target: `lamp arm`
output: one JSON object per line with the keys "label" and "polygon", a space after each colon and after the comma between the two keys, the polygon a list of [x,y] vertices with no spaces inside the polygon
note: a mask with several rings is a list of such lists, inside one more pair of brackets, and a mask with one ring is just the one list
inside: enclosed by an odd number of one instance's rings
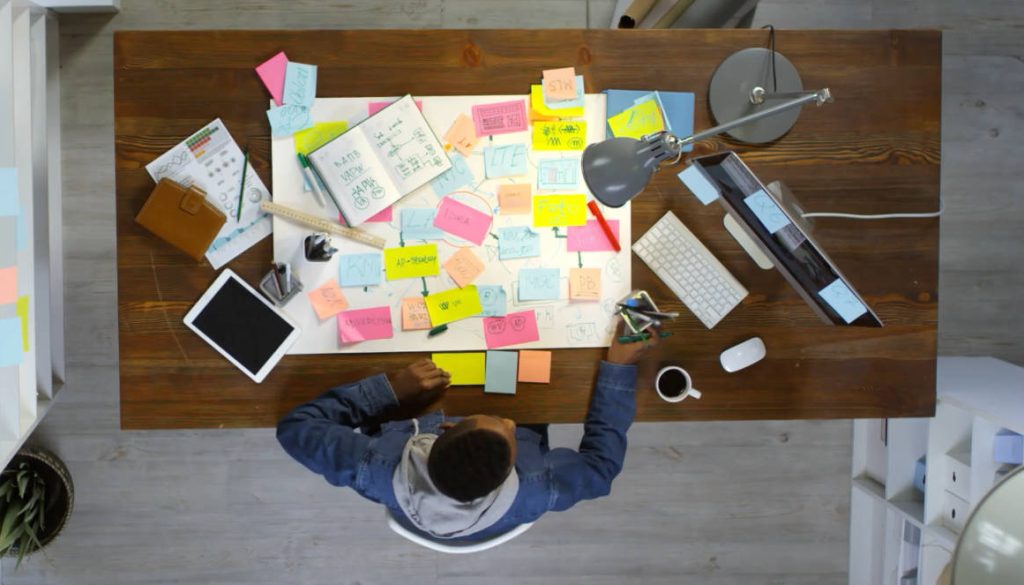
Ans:
{"label": "lamp arm", "polygon": [[666,140],[673,148],[680,149],[684,146],[722,133],[737,127],[813,102],[820,107],[823,103],[834,101],[828,88],[824,88],[820,90],[804,94],[799,97],[786,102],[769,107],[754,113],[703,131],[686,138],[671,140]]}

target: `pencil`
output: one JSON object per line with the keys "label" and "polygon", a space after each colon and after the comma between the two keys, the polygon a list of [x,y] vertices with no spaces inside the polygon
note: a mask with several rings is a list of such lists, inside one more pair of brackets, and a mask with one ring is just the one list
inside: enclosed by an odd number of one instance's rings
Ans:
{"label": "pencil", "polygon": [[619,243],[605,218],[599,208],[595,201],[588,202],[588,207],[596,218],[602,230],[616,252],[620,252],[621,248]]}
{"label": "pencil", "polygon": [[[646,332],[638,335],[618,336],[618,343],[630,343],[649,340],[648,339],[652,336]],[[666,338],[672,336],[672,332],[659,332],[659,338]]]}
{"label": "pencil", "polygon": [[248,149],[245,150],[243,164],[243,169],[240,188],[239,191],[239,199],[236,214],[236,222],[240,222],[240,218],[244,196],[245,183],[248,165],[248,155],[249,157]]}

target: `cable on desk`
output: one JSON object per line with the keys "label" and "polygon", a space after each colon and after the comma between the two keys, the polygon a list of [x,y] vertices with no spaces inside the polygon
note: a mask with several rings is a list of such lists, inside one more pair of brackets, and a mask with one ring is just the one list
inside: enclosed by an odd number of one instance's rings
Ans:
{"label": "cable on desk", "polygon": [[944,210],[944,204],[940,198],[940,207],[937,212],[925,213],[901,213],[879,214],[856,214],[836,212],[814,212],[801,214],[803,218],[813,218],[820,217],[865,220],[900,219],[933,218],[941,216]]}

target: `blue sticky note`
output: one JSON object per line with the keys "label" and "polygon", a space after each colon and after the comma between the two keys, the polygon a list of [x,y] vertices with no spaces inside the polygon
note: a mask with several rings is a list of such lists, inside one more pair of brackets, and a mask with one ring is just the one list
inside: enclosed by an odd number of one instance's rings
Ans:
{"label": "blue sticky note", "polygon": [[381,284],[382,270],[381,254],[376,253],[360,254],[339,256],[339,282],[342,287],[351,287],[377,285]]}
{"label": "blue sticky note", "polygon": [[316,96],[317,76],[317,66],[313,65],[292,62],[288,62],[286,67],[285,80],[282,99],[284,105],[302,106],[308,108],[312,107]]}
{"label": "blue sticky note", "polygon": [[14,216],[19,215],[20,210],[18,193],[17,168],[0,168],[0,216]]}
{"label": "blue sticky note", "polygon": [[288,105],[272,108],[267,111],[267,116],[271,126],[273,137],[277,138],[290,136],[296,132],[302,130],[312,127],[313,123],[308,108],[302,106]]}
{"label": "blue sticky note", "polygon": [[526,226],[500,228],[498,233],[499,251],[499,259],[504,260],[540,256],[540,237],[538,233]]}
{"label": "blue sticky note", "polygon": [[764,190],[761,189],[743,199],[745,203],[757,217],[762,224],[769,232],[773,234],[790,223],[789,219],[771,197]]}
{"label": "blue sticky note", "polygon": [[527,174],[527,163],[526,146],[522,144],[486,147],[484,150],[485,175],[488,179]]}
{"label": "blue sticky note", "polygon": [[548,108],[554,110],[565,109],[579,107],[584,107],[584,80],[582,75],[576,75],[576,97],[570,100],[556,101],[549,101],[546,95],[543,95],[544,105]]}
{"label": "blue sticky note", "polygon": [[444,232],[433,225],[434,219],[437,212],[436,208],[407,208],[400,211],[400,221],[402,238],[408,240],[439,240],[444,238]]}
{"label": "blue sticky note", "polygon": [[21,363],[23,355],[22,329],[20,316],[11,318],[0,319],[0,367],[17,365]]}
{"label": "blue sticky note", "polygon": [[867,312],[866,308],[843,281],[838,278],[822,290],[817,293],[829,306],[839,314],[848,325],[859,317]]}
{"label": "blue sticky note", "polygon": [[692,164],[677,175],[683,183],[705,206],[718,199],[719,195],[717,188],[704,176],[696,164]]}
{"label": "blue sticky note", "polygon": [[432,180],[430,184],[436,196],[440,198],[454,191],[459,188],[467,185],[472,186],[475,180],[475,178],[465,159],[460,154],[453,154],[449,156],[452,165],[451,168]]}
{"label": "blue sticky note", "polygon": [[560,275],[558,269],[546,269],[532,268],[530,269],[521,269],[518,274],[518,299],[522,301],[545,300],[557,300],[560,295]]}
{"label": "blue sticky note", "polygon": [[539,190],[576,190],[581,164],[579,159],[567,158],[565,159],[542,159],[537,162],[537,186]]}
{"label": "blue sticky note", "polygon": [[484,393],[515,394],[518,368],[518,352],[512,351],[486,351],[485,380]]}
{"label": "blue sticky note", "polygon": [[477,290],[481,305],[483,309],[481,315],[485,317],[499,317],[507,315],[507,295],[505,289],[499,285],[477,285]]}

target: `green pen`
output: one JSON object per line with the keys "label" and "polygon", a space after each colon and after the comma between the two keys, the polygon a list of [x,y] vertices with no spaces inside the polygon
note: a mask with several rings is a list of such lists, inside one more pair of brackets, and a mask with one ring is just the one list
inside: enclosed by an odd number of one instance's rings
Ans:
{"label": "green pen", "polygon": [[447,331],[448,327],[446,323],[430,330],[428,333],[428,337],[432,337],[444,332]]}
{"label": "green pen", "polygon": [[[650,334],[645,332],[637,335],[619,336],[617,341],[620,343],[630,343],[649,340],[651,336]],[[659,332],[659,338],[666,338],[672,336],[672,332]]]}

